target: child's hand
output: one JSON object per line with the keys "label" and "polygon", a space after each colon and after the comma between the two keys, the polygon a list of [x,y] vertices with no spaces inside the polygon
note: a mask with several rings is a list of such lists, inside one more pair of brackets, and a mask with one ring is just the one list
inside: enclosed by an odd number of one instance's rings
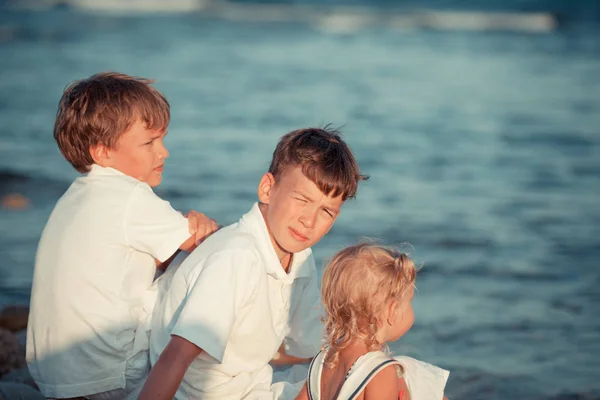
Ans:
{"label": "child's hand", "polygon": [[193,210],[184,216],[188,219],[190,235],[191,233],[194,237],[195,246],[199,244],[203,241],[209,236],[221,227],[213,220],[208,217],[202,213]]}

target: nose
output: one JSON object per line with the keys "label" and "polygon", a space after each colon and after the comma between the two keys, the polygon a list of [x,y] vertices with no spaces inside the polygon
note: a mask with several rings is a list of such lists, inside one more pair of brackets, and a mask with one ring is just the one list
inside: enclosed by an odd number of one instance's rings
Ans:
{"label": "nose", "polygon": [[158,154],[157,154],[160,159],[164,159],[168,158],[169,154],[169,153],[164,144],[162,140],[160,140],[160,142],[158,145]]}
{"label": "nose", "polygon": [[317,215],[317,210],[312,208],[313,207],[305,207],[300,217],[300,222],[307,228],[312,228],[315,226]]}

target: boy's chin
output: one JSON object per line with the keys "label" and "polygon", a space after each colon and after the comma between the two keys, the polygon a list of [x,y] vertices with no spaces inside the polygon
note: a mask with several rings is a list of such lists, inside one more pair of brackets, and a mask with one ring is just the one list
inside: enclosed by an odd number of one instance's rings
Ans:
{"label": "boy's chin", "polygon": [[303,244],[295,243],[288,246],[286,246],[286,251],[293,254],[294,253],[299,253],[311,247],[307,242],[307,244]]}
{"label": "boy's chin", "polygon": [[162,174],[152,174],[146,181],[146,182],[149,186],[153,188],[159,185],[162,181]]}
{"label": "boy's chin", "polygon": [[157,186],[161,183],[162,179],[150,179],[152,180],[148,180],[147,182],[150,187],[153,188]]}

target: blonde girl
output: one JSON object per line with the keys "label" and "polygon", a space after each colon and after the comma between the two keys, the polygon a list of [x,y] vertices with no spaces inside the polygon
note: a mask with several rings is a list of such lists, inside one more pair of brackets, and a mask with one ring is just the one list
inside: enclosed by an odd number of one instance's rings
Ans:
{"label": "blonde girl", "polygon": [[397,361],[387,355],[387,343],[398,340],[412,327],[414,320],[412,304],[416,271],[413,261],[405,254],[394,248],[370,243],[358,243],[337,253],[325,269],[321,292],[326,314],[324,322],[327,336],[324,348],[312,361],[307,382],[296,400],[410,400],[410,395],[405,381],[402,377],[402,369]]}

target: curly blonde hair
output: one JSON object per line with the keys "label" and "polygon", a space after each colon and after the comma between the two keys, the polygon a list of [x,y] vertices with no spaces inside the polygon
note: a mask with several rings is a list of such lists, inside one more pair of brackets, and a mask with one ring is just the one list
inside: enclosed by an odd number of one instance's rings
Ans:
{"label": "curly blonde hair", "polygon": [[384,246],[371,242],[362,242],[346,248],[337,253],[325,268],[322,284],[321,293],[326,314],[324,320],[327,337],[325,344],[329,346],[327,366],[333,369],[337,364],[340,351],[357,339],[364,341],[370,351],[378,348],[385,344],[378,342],[376,337],[380,324],[378,315],[388,301],[401,299],[405,292],[414,285],[416,270],[414,263],[406,254],[393,247]]}

